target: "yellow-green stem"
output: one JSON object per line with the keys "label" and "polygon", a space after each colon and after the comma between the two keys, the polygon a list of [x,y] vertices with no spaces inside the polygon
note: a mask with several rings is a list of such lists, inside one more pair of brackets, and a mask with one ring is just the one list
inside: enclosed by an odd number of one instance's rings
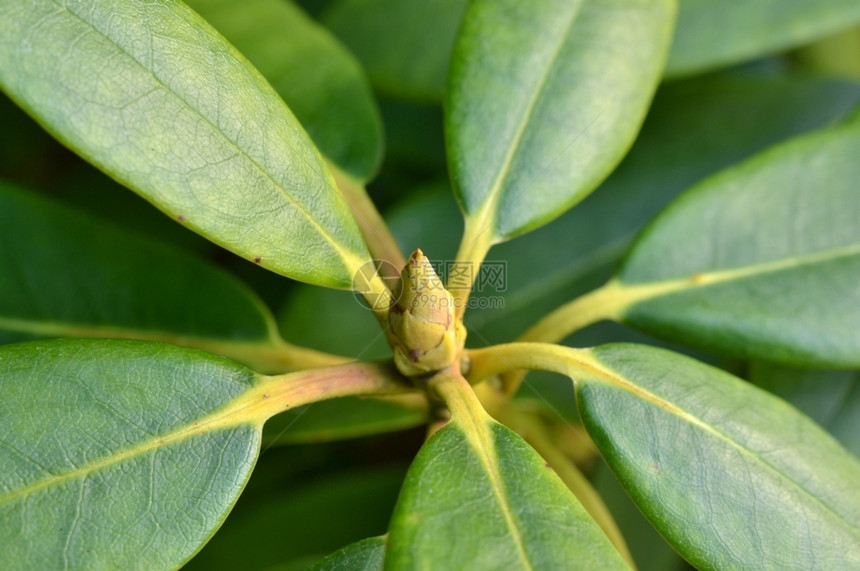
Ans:
{"label": "yellow-green stem", "polygon": [[472,287],[489,250],[494,243],[493,233],[486,227],[479,226],[473,219],[467,219],[463,237],[456,258],[454,267],[449,270],[447,288],[454,298],[455,315],[456,319],[461,320],[466,308]]}
{"label": "yellow-green stem", "polygon": [[[603,286],[569,302],[545,316],[517,339],[522,342],[541,342],[554,343],[559,342],[572,333],[602,320],[617,317],[617,312],[626,301],[623,295],[619,295],[623,290],[612,280]],[[510,370],[501,376],[503,390],[510,396],[516,393],[525,375],[523,370]]]}

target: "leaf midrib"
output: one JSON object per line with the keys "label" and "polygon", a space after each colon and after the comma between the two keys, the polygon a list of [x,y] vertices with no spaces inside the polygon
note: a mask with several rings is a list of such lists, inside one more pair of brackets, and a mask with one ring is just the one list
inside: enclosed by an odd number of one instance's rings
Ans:
{"label": "leaf midrib", "polygon": [[860,243],[800,256],[788,257],[783,259],[724,270],[696,273],[680,278],[667,280],[635,283],[625,282],[620,278],[615,278],[612,283],[618,288],[618,294],[622,299],[618,307],[619,312],[639,302],[688,289],[694,289],[757,276],[824,262],[860,255]]}
{"label": "leaf midrib", "polygon": [[471,415],[464,415],[457,420],[461,427],[467,439],[474,450],[490,481],[490,485],[514,542],[518,557],[524,568],[530,570],[534,569],[527,556],[522,536],[517,528],[513,513],[505,495],[498,460],[494,452],[495,445],[490,428],[490,419],[475,418]]}
{"label": "leaf midrib", "polygon": [[111,466],[186,439],[205,434],[212,431],[237,427],[243,424],[253,425],[252,421],[236,414],[254,406],[254,402],[245,402],[249,396],[256,394],[259,384],[236,396],[219,410],[195,419],[189,419],[186,424],[162,435],[157,436],[139,443],[129,448],[98,459],[75,469],[50,476],[39,480],[0,496],[0,505],[41,490],[68,481],[88,476],[88,475]]}
{"label": "leaf midrib", "polygon": [[[243,158],[271,183],[274,188],[291,204],[295,207],[325,241],[330,244],[351,271],[355,269],[356,260],[345,252],[353,253],[341,247],[334,237],[313,218],[300,202],[294,198],[255,160],[250,157],[237,143],[221,131],[212,121],[166,85],[156,74],[153,70],[149,69],[122,46],[83,17],[56,0],[52,0],[54,4],[83,23],[125,55],[141,69],[147,72],[164,91],[190,111],[213,130],[218,136],[229,143],[239,156]],[[320,176],[324,184],[331,189],[331,186],[321,172],[308,163],[300,153],[296,153],[300,160],[313,171]]]}
{"label": "leaf midrib", "polygon": [[[724,433],[694,415],[640,386],[626,379],[619,373],[595,359],[584,360],[574,357],[567,357],[575,363],[574,367],[587,369],[622,389],[643,399],[689,423],[698,427],[724,442],[744,456],[775,474],[780,479],[787,482],[804,496],[814,501],[835,517],[840,522],[860,535],[860,527],[847,521],[844,517],[823,501],[786,474],[751,450]],[[567,375],[573,379],[572,371],[568,371]]]}
{"label": "leaf midrib", "polygon": [[501,188],[509,176],[514,160],[526,131],[539,102],[542,98],[545,87],[560,56],[569,35],[586,0],[580,0],[578,5],[571,13],[558,42],[539,79],[528,102],[519,125],[509,146],[500,169],[490,188],[484,203],[477,212],[477,222],[480,227],[492,228],[495,237],[496,231],[494,217],[497,211],[501,198]]}

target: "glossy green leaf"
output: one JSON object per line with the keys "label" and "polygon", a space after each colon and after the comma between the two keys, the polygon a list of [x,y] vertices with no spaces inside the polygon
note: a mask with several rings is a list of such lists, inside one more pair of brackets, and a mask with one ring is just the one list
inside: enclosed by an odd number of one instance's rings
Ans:
{"label": "glossy green leaf", "polygon": [[518,2],[511,0],[475,0],[469,5],[460,30],[450,70],[445,122],[449,160],[456,194],[475,235],[486,233],[499,241],[525,232],[554,218],[592,191],[614,168],[633,142],[662,72],[662,66],[671,40],[676,4],[673,0],[641,0],[623,3],[604,0]]}
{"label": "glossy green leaf", "polygon": [[427,422],[428,414],[408,409],[386,401],[345,397],[308,405],[284,412],[272,418],[265,426],[263,436],[264,445],[278,445],[323,442],[356,438],[416,427]]}
{"label": "glossy green leaf", "polygon": [[225,272],[187,254],[0,182],[0,301],[0,342],[5,343],[40,337],[88,337],[154,339],[190,345],[239,359],[244,356],[263,368],[275,366],[262,361],[277,360],[279,339],[271,314],[252,291]]}
{"label": "glossy green leaf", "polygon": [[714,569],[749,567],[783,569],[849,569],[860,565],[860,502],[856,484],[860,479],[860,462],[818,426],[783,401],[724,372],[668,351],[637,345],[608,345],[593,350],[584,365],[570,372],[576,381],[578,405],[584,424],[606,460],[637,505],[674,547],[696,567]]}
{"label": "glossy green leaf", "polygon": [[677,29],[667,67],[667,74],[672,76],[692,73],[740,62],[806,43],[860,23],[860,4],[854,0],[746,0],[729,4],[722,0],[681,0]]}
{"label": "glossy green leaf", "polygon": [[791,403],[818,423],[829,432],[850,451],[860,458],[860,372],[840,370],[804,370],[775,365],[769,363],[757,362],[752,364],[749,375],[750,380],[760,387]]}
{"label": "glossy green leaf", "polygon": [[597,525],[538,454],[513,432],[494,422],[486,426],[493,448],[481,448],[469,434],[477,429],[453,422],[440,429],[423,447],[409,471],[392,518],[385,564],[387,569],[564,569],[573,566],[585,569],[625,569],[627,565]]}
{"label": "glossy green leaf", "polygon": [[[77,568],[173,568],[189,558],[218,527],[243,488],[259,451],[259,427],[250,422],[218,423],[218,413],[255,385],[256,375],[223,359],[166,345],[116,341],[54,341],[0,347],[0,466],[0,567],[7,569],[70,567]],[[197,428],[211,423],[212,429]]]}
{"label": "glossy green leaf", "polygon": [[343,288],[351,287],[353,271],[369,257],[345,200],[340,197],[318,151],[279,96],[234,48],[184,4],[162,0],[144,4],[87,2],[66,6],[47,0],[3,1],[4,18],[0,22],[0,87],[66,145],[182,223],[227,248],[274,271],[315,284]]}
{"label": "glossy green leaf", "polygon": [[326,30],[316,23],[291,2],[282,0],[187,0],[187,4],[205,18],[254,64],[286,102],[323,154],[351,175],[365,181],[375,174],[382,156],[382,124],[368,83],[358,63]]}
{"label": "glossy green leaf", "polygon": [[0,346],[0,466],[0,568],[174,568],[194,554],[222,522],[244,486],[258,454],[263,421],[286,408],[340,396],[387,394],[387,386],[399,393],[403,387],[384,367],[360,364],[264,378],[233,362],[197,351],[164,344],[114,340],[52,340]]}
{"label": "glossy green leaf", "polygon": [[386,537],[376,537],[363,540],[347,546],[327,557],[320,562],[310,567],[308,571],[382,571],[384,567]]}
{"label": "glossy green leaf", "polygon": [[860,194],[856,191],[860,173],[860,127],[850,125],[824,130],[783,144],[701,183],[678,198],[637,239],[610,287],[619,286],[620,318],[645,332],[703,349],[797,365],[860,366],[860,292],[856,278],[860,270]]}
{"label": "glossy green leaf", "polygon": [[422,101],[442,101],[447,72],[456,33],[468,0],[343,0],[336,3],[324,13],[323,21],[355,54],[365,67],[375,88],[391,96]]}

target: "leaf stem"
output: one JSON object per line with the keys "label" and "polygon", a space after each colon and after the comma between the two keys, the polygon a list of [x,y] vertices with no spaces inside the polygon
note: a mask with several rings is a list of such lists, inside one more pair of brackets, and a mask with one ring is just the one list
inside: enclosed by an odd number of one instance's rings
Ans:
{"label": "leaf stem", "polygon": [[495,242],[494,236],[488,227],[479,225],[471,218],[467,218],[463,236],[456,257],[454,267],[449,271],[446,287],[454,299],[455,318],[461,321],[466,308],[472,287],[489,250]]}
{"label": "leaf stem", "polygon": [[[537,322],[517,339],[521,342],[535,342],[556,343],[561,341],[570,334],[602,320],[616,317],[619,310],[626,300],[622,293],[623,289],[613,280],[603,286],[579,297],[556,309]],[[505,394],[515,395],[526,373],[521,370],[511,370],[500,376]]]}

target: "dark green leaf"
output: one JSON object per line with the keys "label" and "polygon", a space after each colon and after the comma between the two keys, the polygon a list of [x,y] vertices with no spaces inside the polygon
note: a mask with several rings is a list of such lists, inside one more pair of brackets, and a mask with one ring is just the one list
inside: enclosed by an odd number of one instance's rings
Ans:
{"label": "dark green leaf", "polygon": [[256,422],[218,423],[219,413],[256,384],[256,375],[223,359],[167,345],[117,341],[54,341],[0,347],[0,466],[0,567],[7,569],[70,567],[75,568],[174,568],[191,556],[218,527],[243,488],[258,453],[260,432]]}
{"label": "dark green leaf", "polygon": [[576,381],[578,404],[584,424],[619,480],[646,516],[686,559],[699,568],[850,569],[860,564],[860,500],[855,483],[860,481],[860,463],[823,430],[784,402],[720,370],[665,350],[633,345],[608,345],[593,350],[585,366],[570,371]]}
{"label": "dark green leaf", "polygon": [[427,414],[417,411],[404,408],[396,404],[378,400],[346,397],[307,405],[279,414],[266,423],[263,435],[263,442],[266,446],[301,443],[312,443],[355,438],[411,428],[427,422]]}
{"label": "dark green leaf", "polygon": [[[248,493],[243,495],[219,532],[187,566],[188,571],[222,569],[266,570],[281,562],[318,555],[317,560],[347,544],[385,532],[406,468],[356,469],[318,474],[308,482],[298,484],[279,478],[277,486],[251,497],[256,471],[249,484]],[[284,450],[285,461],[295,454],[296,449]],[[272,450],[261,455],[260,464],[264,463]]]}
{"label": "dark green leaf", "polygon": [[225,272],[178,250],[121,230],[109,224],[0,182],[0,315],[0,341],[6,343],[37,337],[73,336],[156,339],[192,345],[239,359],[257,348],[274,356],[280,343],[271,314],[252,291]]}
{"label": "dark green leaf", "polygon": [[750,372],[750,380],[762,388],[788,401],[821,425],[855,455],[860,456],[860,371],[802,370],[760,362],[752,364]]}
{"label": "dark green leaf", "polygon": [[282,97],[322,152],[343,170],[362,180],[369,180],[377,170],[382,154],[382,125],[368,84],[359,65],[335,39],[291,2],[279,0],[187,0],[187,4],[199,13],[247,57]]}
{"label": "dark green leaf", "polygon": [[310,567],[308,571],[382,571],[384,567],[386,537],[377,537],[363,540],[345,547],[326,558],[317,564]]}
{"label": "dark green leaf", "polygon": [[443,569],[564,569],[574,566],[585,569],[625,569],[627,565],[600,529],[540,457],[526,443],[510,430],[493,422],[488,427],[493,449],[482,448],[471,435],[476,429],[453,422],[444,427],[425,444],[409,471],[392,518],[385,568],[396,569],[432,568]]}
{"label": "dark green leaf", "polygon": [[323,21],[356,55],[364,65],[375,87],[386,94],[407,99],[427,101],[442,101],[447,73],[455,36],[468,0],[344,0],[335,4],[324,14]]}
{"label": "dark green leaf", "polygon": [[473,0],[466,11],[452,60],[445,118],[449,159],[456,193],[473,231],[466,234],[470,239],[485,233],[498,241],[520,234],[549,221],[590,193],[618,163],[635,138],[659,79],[672,34],[675,11],[674,0],[639,0],[621,4],[608,0],[586,0],[578,2],[543,0],[526,4],[512,0]]}
{"label": "dark green leaf", "polygon": [[637,239],[611,287],[618,286],[621,319],[646,332],[700,348],[797,365],[860,366],[860,289],[855,278],[860,272],[860,197],[856,185],[860,177],[860,127],[850,125],[824,130],[783,144],[701,183],[677,199]]}
{"label": "dark green leaf", "polygon": [[0,87],[67,146],[189,227],[231,250],[274,271],[319,285],[350,288],[355,269],[369,257],[347,205],[340,197],[318,151],[279,96],[238,52],[184,4],[165,0],[148,3],[102,3],[90,1],[68,7],[48,0],[3,1],[4,18],[0,22]]}
{"label": "dark green leaf", "polygon": [[667,75],[689,74],[766,55],[808,42],[860,23],[860,4],[854,0],[746,0],[729,4],[722,0],[681,0],[677,29],[667,67]]}

